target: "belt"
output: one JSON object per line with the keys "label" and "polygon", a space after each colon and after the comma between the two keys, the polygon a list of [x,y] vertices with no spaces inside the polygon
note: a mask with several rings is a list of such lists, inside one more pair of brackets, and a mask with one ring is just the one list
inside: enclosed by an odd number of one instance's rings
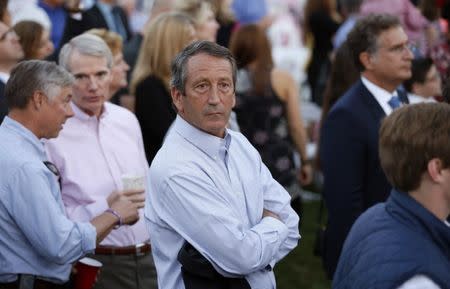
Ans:
{"label": "belt", "polygon": [[131,255],[140,256],[148,254],[151,250],[151,245],[148,243],[141,243],[136,245],[123,247],[105,246],[98,246],[95,250],[95,254],[98,255]]}
{"label": "belt", "polygon": [[[61,289],[68,288],[66,284],[56,284],[45,280],[39,279],[34,279],[34,283],[33,288],[36,289]],[[18,289],[20,288],[19,281],[20,276],[17,280],[9,283],[0,283],[0,289]]]}

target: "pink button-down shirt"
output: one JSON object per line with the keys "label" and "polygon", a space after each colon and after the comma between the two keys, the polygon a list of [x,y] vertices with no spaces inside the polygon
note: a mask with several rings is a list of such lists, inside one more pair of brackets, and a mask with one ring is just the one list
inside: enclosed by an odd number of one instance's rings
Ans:
{"label": "pink button-down shirt", "polygon": [[[123,186],[121,178],[123,174],[133,174],[147,177],[148,165],[146,160],[140,127],[135,116],[127,110],[111,103],[105,103],[101,117],[89,116],[72,103],[72,107],[75,115],[66,122],[63,129],[57,138],[46,142],[46,148],[49,158],[58,168],[62,177],[62,196],[68,217],[76,221],[89,221],[104,212],[108,207],[106,199],[113,191],[122,190]],[[102,241],[101,245],[120,246],[127,246],[140,243],[149,239],[144,220],[142,210],[140,220],[133,226],[123,226],[113,231]]]}

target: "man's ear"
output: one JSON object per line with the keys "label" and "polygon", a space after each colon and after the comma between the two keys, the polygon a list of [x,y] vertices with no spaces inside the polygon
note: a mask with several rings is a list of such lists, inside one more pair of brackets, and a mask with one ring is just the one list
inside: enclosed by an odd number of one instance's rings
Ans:
{"label": "man's ear", "polygon": [[171,89],[171,93],[173,104],[174,104],[176,108],[179,113],[183,113],[184,112],[183,107],[182,98],[183,96],[181,92],[177,89],[173,87]]}
{"label": "man's ear", "polygon": [[374,56],[367,52],[361,52],[359,55],[359,59],[361,63],[364,67],[364,70],[371,70],[373,66],[373,58]]}
{"label": "man's ear", "polygon": [[44,103],[47,99],[45,95],[42,92],[38,91],[34,91],[34,92],[31,98],[31,104],[34,109],[38,111],[39,111]]}
{"label": "man's ear", "polygon": [[443,168],[443,164],[441,160],[437,158],[434,158],[429,161],[428,162],[427,167],[427,171],[432,181],[435,182],[439,183],[441,182],[443,177],[442,172]]}

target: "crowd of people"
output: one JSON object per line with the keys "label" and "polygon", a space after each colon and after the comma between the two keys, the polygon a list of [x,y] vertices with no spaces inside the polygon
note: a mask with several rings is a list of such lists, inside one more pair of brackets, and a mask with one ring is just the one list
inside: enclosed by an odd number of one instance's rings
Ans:
{"label": "crowd of people", "polygon": [[[159,288],[163,289],[226,288],[276,289],[274,266],[301,243],[302,199],[306,197],[305,185],[319,190],[327,211],[326,227],[318,243],[325,271],[334,288],[450,289],[450,84],[450,27],[450,1],[442,0],[282,0],[127,0],[11,0],[0,2],[0,232],[0,289],[72,289],[77,271],[74,266],[83,256],[95,259],[103,264],[92,288]],[[315,120],[305,117],[312,106],[322,113]],[[300,48],[306,46],[308,61],[298,61]]]}

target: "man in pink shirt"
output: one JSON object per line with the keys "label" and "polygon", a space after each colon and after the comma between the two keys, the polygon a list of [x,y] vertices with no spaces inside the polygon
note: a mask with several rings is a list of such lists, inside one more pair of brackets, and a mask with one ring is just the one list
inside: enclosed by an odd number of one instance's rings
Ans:
{"label": "man in pink shirt", "polygon": [[[112,58],[110,50],[100,38],[93,35],[83,34],[74,38],[62,47],[59,59],[60,65],[67,69],[75,78],[71,105],[75,116],[68,120],[58,138],[47,142],[46,147],[49,158],[57,166],[61,173],[62,196],[68,217],[77,221],[89,221],[106,210],[111,202],[118,198],[127,198],[131,200],[145,198],[144,189],[124,190],[123,175],[131,175],[145,177],[149,166],[146,160],[140,127],[134,115],[125,109],[106,101],[110,81]],[[156,273],[150,251],[149,237],[142,217],[138,222],[131,226],[122,226],[113,230],[97,248],[93,257],[103,263],[102,271],[94,288],[156,288]]]}

